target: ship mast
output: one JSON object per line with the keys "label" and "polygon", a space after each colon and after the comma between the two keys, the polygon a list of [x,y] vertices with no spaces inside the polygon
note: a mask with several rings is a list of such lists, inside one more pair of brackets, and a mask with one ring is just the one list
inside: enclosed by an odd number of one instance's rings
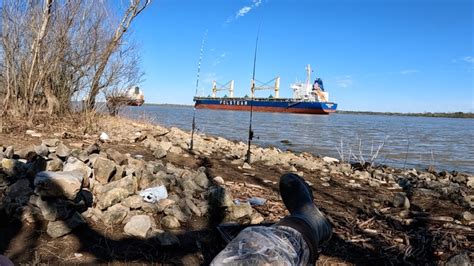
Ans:
{"label": "ship mast", "polygon": [[305,90],[305,94],[308,95],[310,94],[311,86],[311,70],[312,72],[311,67],[309,63],[306,68],[307,74],[306,86]]}

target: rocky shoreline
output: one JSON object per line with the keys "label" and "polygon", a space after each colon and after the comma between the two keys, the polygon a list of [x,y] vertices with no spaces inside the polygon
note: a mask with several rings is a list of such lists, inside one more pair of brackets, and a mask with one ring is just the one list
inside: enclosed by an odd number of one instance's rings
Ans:
{"label": "rocky shoreline", "polygon": [[[359,165],[351,165],[329,157],[319,157],[306,153],[296,154],[273,148],[252,147],[252,160],[250,164],[244,162],[247,147],[245,143],[231,141],[218,137],[195,135],[194,151],[188,151],[189,133],[176,128],[167,128],[123,119],[110,123],[105,120],[97,134],[79,134],[71,132],[42,132],[41,127],[25,131],[27,141],[18,146],[13,136],[2,136],[0,144],[0,228],[7,228],[13,220],[32,225],[41,223],[42,239],[65,239],[77,229],[85,226],[111,228],[121,237],[130,237],[134,239],[155,239],[160,246],[181,249],[185,246],[175,232],[190,231],[196,220],[205,221],[201,229],[223,222],[232,222],[242,224],[257,224],[276,221],[287,214],[275,188],[280,173],[294,172],[303,176],[316,192],[321,191],[316,199],[328,215],[335,228],[336,236],[343,242],[370,250],[377,261],[384,261],[382,250],[373,246],[379,238],[396,246],[387,251],[386,258],[395,258],[400,262],[420,262],[458,260],[471,261],[467,252],[473,252],[473,238],[474,176],[464,173],[428,170],[400,169],[384,166],[365,168]],[[167,190],[164,198],[157,200],[144,197],[146,190],[161,188]],[[200,250],[192,262],[207,263],[213,254]],[[424,243],[425,233],[441,229],[446,235],[428,239],[437,243]],[[102,261],[89,252],[87,256],[80,255],[75,262]],[[3,252],[8,255],[13,252],[8,243],[15,238],[2,239]],[[51,261],[51,256],[43,255],[40,261]],[[339,257],[336,262],[352,262]],[[337,257],[329,251],[326,258]],[[216,210],[222,213],[220,218],[215,217]],[[30,260],[26,257],[17,259],[22,262]],[[325,197],[323,191],[335,198]],[[163,262],[175,261],[169,258]],[[360,202],[352,203],[352,198]],[[333,246],[344,245],[337,242]]]}

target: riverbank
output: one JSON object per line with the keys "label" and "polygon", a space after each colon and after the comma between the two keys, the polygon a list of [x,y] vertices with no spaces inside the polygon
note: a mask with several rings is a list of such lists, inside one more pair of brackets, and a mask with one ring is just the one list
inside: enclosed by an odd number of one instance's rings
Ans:
{"label": "riverbank", "polygon": [[[154,262],[196,264],[209,262],[219,251],[223,244],[214,227],[222,222],[236,222],[242,224],[272,223],[287,215],[278,193],[278,177],[287,172],[295,172],[303,176],[312,187],[316,203],[328,216],[334,227],[334,235],[330,242],[323,246],[319,262],[354,264],[412,263],[419,264],[449,261],[454,255],[466,259],[464,254],[473,251],[472,210],[474,206],[474,176],[457,172],[408,170],[386,167],[364,168],[339,162],[335,158],[315,156],[307,153],[296,154],[273,148],[252,147],[252,161],[250,165],[244,163],[246,144],[200,134],[196,135],[193,152],[188,151],[189,133],[175,128],[167,128],[119,118],[102,117],[86,135],[77,124],[43,125],[0,134],[0,157],[3,157],[0,173],[0,252],[12,258],[15,262],[92,263]],[[154,203],[145,202],[139,195],[141,190],[162,185],[166,187],[168,198]],[[249,198],[264,198],[264,204],[256,206],[249,205]]]}
{"label": "riverbank", "polygon": [[474,118],[474,113],[470,112],[467,113],[463,112],[448,112],[444,113],[438,112],[433,112],[415,113],[411,113],[389,112],[384,112],[362,111],[348,111],[340,110],[336,112],[338,113],[347,114],[355,114],[374,115],[378,115],[399,116],[403,116],[424,117],[429,117],[450,118]]}

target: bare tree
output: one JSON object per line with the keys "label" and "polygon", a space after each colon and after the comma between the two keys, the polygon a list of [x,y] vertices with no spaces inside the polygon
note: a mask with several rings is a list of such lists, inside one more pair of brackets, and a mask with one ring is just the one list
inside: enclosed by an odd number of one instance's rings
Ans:
{"label": "bare tree", "polygon": [[92,80],[91,89],[87,101],[87,109],[93,109],[95,104],[95,99],[103,85],[100,84],[101,79],[107,65],[112,54],[117,50],[121,43],[123,36],[129,28],[131,23],[136,16],[140,13],[150,4],[151,0],[130,0],[130,4],[128,8],[125,12],[112,38],[108,43],[106,48],[104,52],[100,57],[99,63]]}
{"label": "bare tree", "polygon": [[[115,20],[118,11],[102,1],[84,0],[36,0],[26,1],[4,0],[1,7],[0,56],[0,93],[2,106],[0,114],[27,117],[32,118],[39,108],[44,108],[50,115],[57,115],[71,110],[71,97],[80,95],[87,96],[87,107],[93,108],[99,92],[103,91],[106,96],[117,94],[131,85],[140,82],[142,75],[138,67],[139,56],[135,44],[127,39],[129,29],[133,19],[150,4],[150,0],[130,0],[130,4],[124,13],[121,20]],[[120,21],[116,29],[110,30],[115,21]]]}

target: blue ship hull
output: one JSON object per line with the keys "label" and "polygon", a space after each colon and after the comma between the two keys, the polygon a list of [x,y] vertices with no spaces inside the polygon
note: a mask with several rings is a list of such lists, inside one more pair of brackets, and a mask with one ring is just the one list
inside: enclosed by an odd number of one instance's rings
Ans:
{"label": "blue ship hull", "polygon": [[196,108],[227,110],[250,111],[251,107],[253,111],[262,112],[296,113],[313,114],[326,114],[335,113],[338,104],[330,102],[322,102],[300,101],[294,99],[286,98],[271,99],[267,98],[222,98],[200,97],[194,97],[195,105]]}

